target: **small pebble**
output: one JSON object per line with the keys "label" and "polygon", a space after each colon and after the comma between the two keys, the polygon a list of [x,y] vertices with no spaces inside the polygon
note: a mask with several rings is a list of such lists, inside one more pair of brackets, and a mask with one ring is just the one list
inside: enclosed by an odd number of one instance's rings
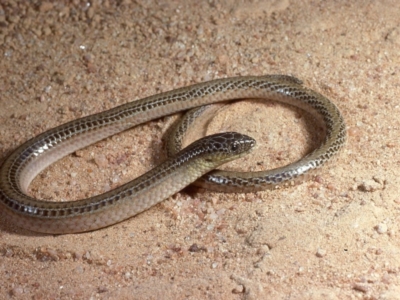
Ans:
{"label": "small pebble", "polygon": [[83,257],[83,253],[79,251],[77,251],[73,253],[73,258],[74,256],[75,260],[81,260]]}
{"label": "small pebble", "polygon": [[316,253],[316,256],[321,258],[325,256],[326,254],[326,250],[319,248],[318,249]]}
{"label": "small pebble", "polygon": [[14,297],[20,297],[23,293],[23,288],[19,286],[17,286],[10,290],[10,295]]}
{"label": "small pebble", "polygon": [[372,180],[366,180],[362,182],[362,183],[357,186],[358,190],[364,192],[374,192],[378,190],[382,190],[384,186],[379,182],[376,180]]}
{"label": "small pebble", "polygon": [[211,220],[215,220],[219,217],[218,214],[214,213],[211,213],[209,216],[209,217]]}
{"label": "small pebble", "polygon": [[375,229],[379,234],[383,234],[386,233],[388,229],[386,224],[382,223],[378,224],[376,227],[375,225]]}
{"label": "small pebble", "polygon": [[236,294],[240,294],[244,292],[244,287],[243,285],[239,285],[233,289],[232,292],[232,293]]}
{"label": "small pebble", "polygon": [[44,13],[45,12],[49,11],[53,9],[53,2],[52,4],[49,0],[49,2],[42,2],[39,8],[39,11]]}
{"label": "small pebble", "polygon": [[106,155],[98,154],[94,157],[94,161],[98,167],[103,167],[103,168],[107,166],[108,165],[108,161],[106,157],[104,156]]}
{"label": "small pebble", "polygon": [[369,287],[365,285],[358,283],[354,285],[353,288],[354,290],[359,291],[365,293],[367,293],[369,289]]}

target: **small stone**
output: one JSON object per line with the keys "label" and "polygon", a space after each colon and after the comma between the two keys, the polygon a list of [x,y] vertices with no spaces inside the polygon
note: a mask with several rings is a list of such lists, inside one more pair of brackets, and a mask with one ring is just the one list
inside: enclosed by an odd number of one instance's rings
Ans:
{"label": "small stone", "polygon": [[218,62],[223,65],[224,65],[225,63],[226,65],[229,60],[228,56],[226,54],[222,54],[218,56]]}
{"label": "small stone", "polygon": [[8,248],[4,251],[6,252],[3,254],[5,257],[12,257],[14,255],[14,251],[10,248]]}
{"label": "small stone", "polygon": [[82,259],[84,254],[80,251],[77,251],[73,253],[73,256],[75,260],[80,260]]}
{"label": "small stone", "polygon": [[319,248],[318,249],[316,253],[316,256],[320,258],[324,257],[325,255],[326,257],[326,250]]}
{"label": "small stone", "polygon": [[378,224],[376,227],[375,225],[375,229],[379,234],[383,234],[386,233],[388,229],[386,224],[382,223]]}
{"label": "small stone", "polygon": [[244,292],[244,287],[243,285],[239,285],[233,289],[232,292],[232,293],[236,294],[240,294]]}
{"label": "small stone", "polygon": [[99,288],[98,286],[97,292],[100,293],[104,293],[108,291],[108,288],[104,286],[100,286]]}
{"label": "small stone", "polygon": [[94,17],[95,12],[93,7],[90,7],[87,11],[87,16],[90,20],[91,19]]}
{"label": "small stone", "polygon": [[45,36],[49,36],[52,32],[50,27],[46,26],[43,30],[43,33]]}
{"label": "small stone", "polygon": [[40,5],[39,10],[41,12],[46,12],[52,9],[53,7],[53,3],[49,2],[44,2]]}
{"label": "small stone", "polygon": [[358,283],[354,285],[353,288],[354,290],[359,291],[363,293],[367,293],[369,291],[369,287],[365,285]]}
{"label": "small stone", "polygon": [[196,243],[195,243],[191,245],[188,250],[190,252],[199,252],[200,250],[200,249]]}
{"label": "small stone", "polygon": [[358,185],[357,187],[359,191],[366,192],[374,192],[378,190],[382,190],[384,187],[384,180],[378,179],[380,180],[375,179],[366,180],[359,184]]}
{"label": "small stone", "polygon": [[108,165],[108,161],[106,157],[104,156],[106,155],[98,154],[94,157],[94,161],[98,167],[103,168],[107,166]]}
{"label": "small stone", "polygon": [[24,292],[22,287],[21,286],[17,286],[15,287],[12,289],[11,289],[9,293],[10,293],[10,296],[16,297],[20,297]]}

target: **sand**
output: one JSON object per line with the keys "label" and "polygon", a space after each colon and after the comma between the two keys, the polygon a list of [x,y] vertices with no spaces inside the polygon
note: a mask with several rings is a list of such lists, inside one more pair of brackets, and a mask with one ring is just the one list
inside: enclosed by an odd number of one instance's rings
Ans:
{"label": "sand", "polygon": [[[236,0],[214,1],[97,1],[21,2],[3,0],[0,5],[0,157],[4,157],[23,142],[54,126],[160,92],[211,79],[243,75],[288,74],[302,79],[306,86],[320,92],[336,103],[345,117],[349,134],[347,145],[335,162],[321,169],[315,179],[284,189],[246,194],[221,194],[189,189],[175,195],[140,215],[105,229],[87,233],[55,236],[36,234],[0,219],[0,298],[31,299],[400,299],[399,223],[400,197],[399,193],[400,73],[400,3],[395,0],[373,1],[296,1]],[[165,158],[162,137],[175,117],[165,117],[110,138],[66,157],[42,172],[31,185],[31,194],[41,199],[62,201],[83,198],[112,189],[152,168]],[[280,104],[246,101],[232,105],[220,113],[212,123],[209,131],[236,130],[257,138],[258,148],[253,154],[232,165],[241,170],[268,169],[295,161],[314,147],[319,131],[307,113]]]}

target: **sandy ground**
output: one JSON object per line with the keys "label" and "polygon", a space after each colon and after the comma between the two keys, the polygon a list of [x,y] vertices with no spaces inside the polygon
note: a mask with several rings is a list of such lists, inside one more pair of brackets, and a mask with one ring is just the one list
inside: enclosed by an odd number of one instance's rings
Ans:
{"label": "sandy ground", "polygon": [[[318,178],[289,188],[250,194],[221,194],[191,189],[177,194],[142,214],[119,224],[95,232],[57,236],[36,234],[0,219],[0,298],[31,299],[400,299],[399,225],[400,217],[399,173],[400,95],[400,4],[397,0],[365,1],[226,0],[222,1],[68,1],[56,3],[3,0],[0,5],[0,154],[3,158],[21,143],[50,128],[68,121],[163,91],[210,79],[241,75],[290,74],[302,79],[307,86],[324,94],[336,103],[346,118],[349,136],[347,146],[335,163],[320,170]],[[136,177],[157,164],[165,157],[162,137],[174,118],[166,117],[108,139],[65,158],[45,170],[32,182],[31,193],[37,197],[50,200],[78,199],[104,192]],[[237,162],[235,167],[250,170],[261,167],[267,169],[294,161],[311,149],[318,131],[306,113],[275,103],[264,104],[250,101],[235,104],[221,113],[211,125],[212,130],[236,130],[256,137],[259,146],[254,154]]]}

